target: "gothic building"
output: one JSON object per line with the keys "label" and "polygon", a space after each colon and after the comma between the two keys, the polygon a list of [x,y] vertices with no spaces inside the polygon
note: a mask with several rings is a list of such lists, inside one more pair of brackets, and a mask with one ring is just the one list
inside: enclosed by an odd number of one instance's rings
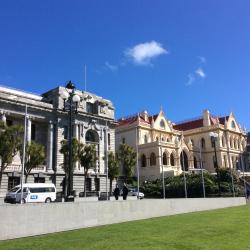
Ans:
{"label": "gothic building", "polygon": [[[61,141],[68,138],[69,124],[69,118],[68,113],[64,111],[64,102],[63,97],[64,87],[58,87],[47,92],[41,95],[36,95],[6,87],[0,86],[0,114],[1,120],[10,126],[16,124],[24,125],[25,107],[27,105],[28,114],[27,131],[27,142],[32,140],[42,144],[46,150],[46,163],[33,170],[28,178],[28,182],[56,182],[57,191],[62,190],[65,173],[62,168],[63,160],[63,156],[60,152],[61,145]],[[96,169],[90,169],[86,184],[88,192],[105,191],[106,169],[104,157],[105,153],[105,144],[109,151],[114,151],[115,130],[114,109],[113,105],[110,101],[91,93],[76,90],[76,94],[81,98],[78,104],[78,111],[73,118],[73,125],[74,137],[83,143],[90,143],[96,145],[97,153]],[[7,190],[20,183],[21,167],[20,155],[16,155],[12,163],[4,172],[0,192],[0,196],[4,196]],[[84,188],[84,179],[83,168],[77,163],[75,167],[73,181],[74,184],[73,189],[81,193]]]}
{"label": "gothic building", "polygon": [[[184,171],[194,171],[202,167],[211,172],[215,172],[215,154],[219,166],[230,168],[240,168],[244,162],[242,155],[246,147],[246,141],[247,135],[245,130],[240,127],[232,113],[228,116],[224,117],[218,117],[211,115],[206,109],[203,113],[203,117],[176,124],[167,119],[162,109],[157,115],[150,116],[146,111],[132,116],[119,119],[116,128],[116,147],[118,148],[121,143],[126,143],[138,150],[138,160],[140,176],[140,180],[153,179],[160,178],[164,172],[164,176],[178,175]],[[218,136],[215,143],[215,149],[211,141],[211,132]]]}

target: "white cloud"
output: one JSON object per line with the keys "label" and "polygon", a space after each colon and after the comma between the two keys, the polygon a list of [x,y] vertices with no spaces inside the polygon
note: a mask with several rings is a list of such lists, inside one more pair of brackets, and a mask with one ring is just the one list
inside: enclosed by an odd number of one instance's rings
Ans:
{"label": "white cloud", "polygon": [[203,56],[198,56],[199,59],[201,64],[205,64],[206,62],[206,58]]}
{"label": "white cloud", "polygon": [[206,75],[203,69],[202,68],[198,68],[195,72],[198,76],[204,79],[205,77],[206,79]]}
{"label": "white cloud", "polygon": [[186,84],[186,86],[188,86],[192,85],[195,80],[195,76],[194,78],[193,74],[189,74],[188,76],[188,80]]}
{"label": "white cloud", "polygon": [[111,64],[107,61],[105,63],[105,67],[110,70],[113,71],[117,71],[118,70],[118,66]]}
{"label": "white cloud", "polygon": [[168,52],[167,50],[163,48],[163,46],[159,43],[155,41],[150,41],[152,42],[149,42],[138,44],[131,48],[126,49],[124,54],[136,64],[143,65],[151,64],[151,61],[152,59],[164,54],[167,54]]}

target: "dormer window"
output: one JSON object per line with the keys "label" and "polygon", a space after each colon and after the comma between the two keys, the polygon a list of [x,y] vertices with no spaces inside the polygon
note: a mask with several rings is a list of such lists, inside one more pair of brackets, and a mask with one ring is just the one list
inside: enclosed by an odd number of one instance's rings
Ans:
{"label": "dormer window", "polygon": [[165,123],[163,119],[160,121],[160,127],[163,129],[165,129]]}
{"label": "dormer window", "polygon": [[89,102],[87,102],[86,106],[87,112],[93,114],[94,112],[94,104]]}
{"label": "dormer window", "polygon": [[231,126],[234,130],[236,127],[236,125],[234,121],[231,122]]}

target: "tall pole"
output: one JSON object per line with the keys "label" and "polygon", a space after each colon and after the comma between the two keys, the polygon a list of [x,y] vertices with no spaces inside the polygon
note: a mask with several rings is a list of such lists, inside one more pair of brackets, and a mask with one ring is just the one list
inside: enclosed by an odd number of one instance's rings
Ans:
{"label": "tall pole", "polygon": [[106,153],[105,155],[106,167],[106,199],[109,200],[108,189],[108,129],[107,122],[106,120],[105,135],[105,149]]}
{"label": "tall pole", "polygon": [[[160,145],[160,159],[162,170],[162,178],[163,192],[163,199],[167,198],[166,197],[165,186],[165,179],[164,170],[162,158],[162,145]],[[161,144],[161,139],[160,142]]]}
{"label": "tall pole", "polygon": [[67,195],[68,197],[72,195],[73,185],[73,181],[72,168],[73,170],[72,161],[72,138],[73,130],[72,126],[73,114],[73,95],[74,94],[70,93],[70,97],[69,102],[70,102],[69,107],[69,143],[68,141],[69,147],[69,171],[68,182],[68,186]]}
{"label": "tall pole", "polygon": [[200,159],[200,166],[201,170],[202,180],[203,193],[204,199],[206,197],[205,188],[204,176],[203,171],[203,164],[202,159],[201,144],[201,140],[199,144]]}
{"label": "tall pole", "polygon": [[247,190],[245,176],[245,168],[243,158],[243,153],[241,153],[241,165],[243,173],[244,190],[245,196],[247,199]]}
{"label": "tall pole", "polygon": [[24,128],[23,144],[23,148],[22,165],[21,182],[21,196],[20,203],[24,202],[23,201],[23,187],[24,175],[25,161],[26,147],[26,143],[27,137],[26,139],[27,127],[27,103],[25,106],[25,111]]}
{"label": "tall pole", "polygon": [[185,198],[187,198],[187,190],[186,175],[185,171],[184,158],[183,143],[183,132],[182,130],[181,145],[181,150],[182,150],[181,154],[182,162],[184,177],[184,184],[185,194]]}
{"label": "tall pole", "polygon": [[139,196],[139,190],[140,184],[139,177],[140,179],[139,170],[139,166],[138,151],[138,127],[136,127],[136,157],[137,173],[137,197],[138,201],[140,197]]}

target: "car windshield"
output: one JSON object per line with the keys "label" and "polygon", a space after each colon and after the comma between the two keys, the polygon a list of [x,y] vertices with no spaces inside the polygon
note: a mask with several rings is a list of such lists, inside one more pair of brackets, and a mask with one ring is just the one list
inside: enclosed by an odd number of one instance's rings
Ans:
{"label": "car windshield", "polygon": [[16,187],[12,188],[9,192],[13,192],[13,193],[17,192],[20,188],[21,187]]}

